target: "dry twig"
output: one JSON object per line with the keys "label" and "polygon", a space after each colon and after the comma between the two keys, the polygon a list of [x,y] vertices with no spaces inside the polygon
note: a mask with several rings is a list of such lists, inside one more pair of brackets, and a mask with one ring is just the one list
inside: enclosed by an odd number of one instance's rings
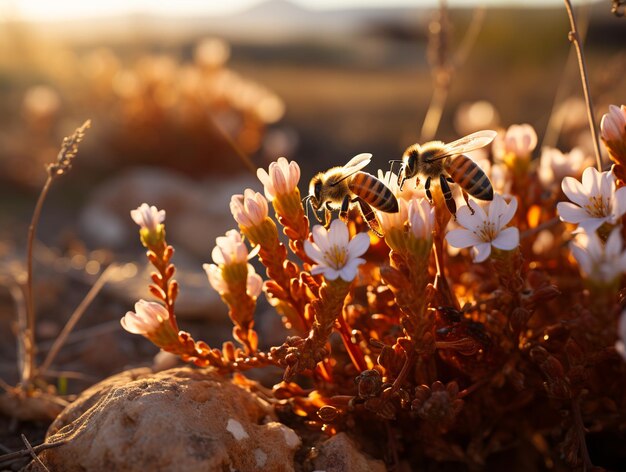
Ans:
{"label": "dry twig", "polygon": [[588,77],[582,44],[579,32],[573,10],[570,0],[564,0],[570,23],[571,29],[568,35],[568,39],[574,44],[577,53],[582,85],[587,107],[587,115],[593,140],[597,167],[600,172],[602,171],[602,161],[598,135],[594,116],[592,99],[589,92],[589,86]]}

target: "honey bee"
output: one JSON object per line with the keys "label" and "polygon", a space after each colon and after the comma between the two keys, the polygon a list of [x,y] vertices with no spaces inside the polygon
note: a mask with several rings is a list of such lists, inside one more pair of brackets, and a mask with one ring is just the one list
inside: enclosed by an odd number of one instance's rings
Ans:
{"label": "honey bee", "polygon": [[[369,227],[378,235],[382,236],[381,228],[372,208],[373,207],[383,212],[392,213],[398,212],[399,208],[397,199],[392,192],[382,181],[370,174],[360,170],[370,163],[372,154],[364,153],[354,157],[342,167],[334,167],[324,172],[320,172],[311,179],[309,187],[309,194],[304,200],[310,203],[318,221],[326,226],[330,225],[331,211],[338,210],[341,219],[345,220],[351,204],[357,205]],[[324,219],[320,218],[319,212],[324,209]]]}
{"label": "honey bee", "polygon": [[467,194],[471,195],[477,199],[491,201],[493,197],[493,188],[489,179],[482,169],[470,158],[463,154],[483,147],[491,143],[498,133],[491,130],[483,130],[471,134],[453,142],[446,144],[440,141],[431,141],[422,145],[416,144],[408,147],[403,154],[402,163],[398,178],[398,184],[401,189],[405,181],[419,174],[427,179],[424,184],[427,197],[432,203],[432,195],[430,191],[431,179],[438,178],[447,207],[452,214],[456,215],[456,204],[453,198],[449,183],[456,183],[462,188],[464,197],[467,202]]}

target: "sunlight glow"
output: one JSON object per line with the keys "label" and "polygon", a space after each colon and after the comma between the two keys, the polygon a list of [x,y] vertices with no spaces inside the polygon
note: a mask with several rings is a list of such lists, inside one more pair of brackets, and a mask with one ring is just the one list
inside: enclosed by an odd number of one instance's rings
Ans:
{"label": "sunlight glow", "polygon": [[[214,0],[182,0],[178,1],[168,0],[164,1],[144,0],[113,0],[90,2],[79,0],[0,0],[0,19],[9,18],[18,18],[35,21],[51,21],[135,14],[148,14],[173,16],[190,16],[199,14],[216,15],[235,13],[263,2],[263,0],[230,0],[226,2]],[[291,0],[294,4],[311,9],[334,9],[412,6],[419,7],[432,7],[437,5],[437,0],[343,0],[339,2],[332,0]],[[517,1],[507,0],[450,0],[447,4],[451,7],[465,7],[478,4],[508,6],[550,6],[559,4],[559,0],[521,0]],[[279,3],[284,0],[271,0]],[[287,4],[290,0],[285,0]]]}

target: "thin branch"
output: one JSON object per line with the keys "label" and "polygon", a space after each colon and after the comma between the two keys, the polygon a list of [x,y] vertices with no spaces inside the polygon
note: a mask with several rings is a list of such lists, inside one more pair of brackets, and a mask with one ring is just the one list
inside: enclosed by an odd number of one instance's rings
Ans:
{"label": "thin branch", "polygon": [[64,138],[59,152],[55,161],[46,166],[47,177],[36,204],[29,227],[27,242],[27,273],[26,296],[27,323],[20,333],[24,349],[24,361],[20,370],[20,376],[24,384],[28,385],[32,382],[36,369],[35,358],[36,354],[35,333],[35,314],[33,284],[33,247],[37,228],[44,202],[53,180],[63,175],[71,169],[72,163],[78,152],[78,144],[83,140],[86,130],[92,125],[88,119],[70,136]]}
{"label": "thin branch", "polygon": [[[573,73],[572,69],[576,66],[576,51],[570,48],[567,60],[564,68],[561,74],[561,79],[557,87],[549,119],[540,148],[547,147],[556,147],[561,130],[562,129],[566,114],[561,110],[557,114],[558,109],[570,92],[570,82],[564,79]],[[578,26],[579,34],[584,44],[589,25],[589,13],[590,7],[588,3],[585,9],[581,9],[581,14],[578,19]]]}
{"label": "thin branch", "polygon": [[45,466],[41,460],[37,455],[33,449],[33,448],[27,439],[24,434],[21,434],[21,438],[23,442],[27,448],[31,456],[38,464],[38,465],[42,467],[44,471],[49,472],[49,469]]}
{"label": "thin branch", "polygon": [[246,168],[248,170],[256,177],[257,168],[251,159],[241,148],[227,132],[209,115],[209,122],[221,136],[226,143],[230,146],[237,156],[242,162]]}
{"label": "thin branch", "polygon": [[[65,345],[74,344],[85,340],[114,332],[118,330],[120,326],[119,320],[113,320],[86,328],[74,331],[68,335]],[[53,341],[47,341],[39,344],[39,348],[40,352],[49,352],[56,341],[56,339]]]}
{"label": "thin branch", "polygon": [[0,463],[10,462],[16,459],[27,456],[31,455],[31,450],[36,453],[38,453],[44,450],[60,446],[66,444],[69,440],[62,440],[52,443],[44,443],[40,445],[32,447],[30,450],[26,449],[7,454],[1,455],[0,458]]}
{"label": "thin branch", "polygon": [[602,171],[602,163],[599,139],[595,123],[592,100],[589,91],[589,85],[588,78],[582,45],[573,10],[570,0],[564,0],[570,23],[571,30],[568,34],[568,38],[575,46],[577,53],[582,85],[587,107],[587,114],[590,128],[593,140],[597,167],[599,171]]}
{"label": "thin branch", "polygon": [[14,302],[17,315],[18,325],[18,333],[22,333],[17,336],[17,366],[21,382],[25,380],[22,375],[29,350],[27,346],[28,340],[29,339],[25,334],[27,331],[28,323],[26,302],[23,285],[19,284],[15,278],[6,277],[6,281],[4,277],[2,281],[7,287]]}
{"label": "thin branch", "polygon": [[432,97],[424,119],[420,135],[421,142],[432,140],[436,135],[447,100],[454,71],[461,67],[466,60],[478,37],[483,25],[485,14],[484,7],[476,8],[470,24],[453,59],[449,61],[447,57],[448,27],[447,5],[445,0],[440,0],[440,6],[438,19],[433,21],[431,30],[435,30],[432,41],[436,41],[435,46],[436,51],[432,53],[437,57],[432,61],[436,62],[434,73],[434,88]]}
{"label": "thin branch", "polygon": [[72,314],[61,332],[56,339],[46,357],[38,372],[43,375],[50,366],[56,356],[65,343],[68,336],[93,300],[103,287],[109,280],[112,273],[119,268],[116,264],[112,264],[104,270],[79,305]]}
{"label": "thin branch", "polygon": [[35,316],[33,286],[33,248],[36,231],[44,202],[54,177],[49,173],[36,204],[28,231],[27,248],[27,270],[26,301],[27,319],[25,328],[22,332],[24,351],[24,357],[20,374],[22,383],[27,384],[31,381],[34,375],[36,350],[35,339]]}
{"label": "thin branch", "polygon": [[555,217],[542,223],[533,228],[528,229],[520,234],[520,239],[522,240],[529,237],[534,235],[546,229],[549,229],[555,226],[561,222],[559,218]]}

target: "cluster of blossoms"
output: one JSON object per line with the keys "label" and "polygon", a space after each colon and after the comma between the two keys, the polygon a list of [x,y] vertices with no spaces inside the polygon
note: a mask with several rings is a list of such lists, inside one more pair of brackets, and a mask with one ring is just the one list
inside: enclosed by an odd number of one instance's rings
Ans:
{"label": "cluster of blossoms", "polygon": [[[310,228],[298,186],[301,174],[298,164],[282,157],[257,173],[264,193],[248,189],[230,199],[230,210],[238,227],[217,238],[210,264],[203,264],[209,281],[228,307],[238,348],[230,341],[217,350],[177,329],[174,309],[177,289],[170,260],[174,250],[165,242],[164,212],[145,204],[131,212],[154,268],[151,291],[160,302],[139,301],[120,322],[127,331],[145,336],[161,348],[200,366],[211,365],[226,373],[267,365],[283,367],[285,381],[274,388],[312,423],[345,427],[340,418],[358,410],[392,422],[403,409],[419,420],[420,437],[428,438],[434,451],[447,447],[445,434],[470,400],[488,417],[477,389],[500,389],[507,381],[518,393],[542,385],[549,399],[568,408],[581,402],[587,389],[580,386],[581,351],[588,348],[592,359],[626,359],[626,311],[618,322],[616,314],[621,277],[626,270],[622,220],[626,212],[626,191],[616,170],[626,162],[621,146],[626,140],[626,110],[614,106],[602,122],[602,136],[615,164],[611,171],[597,171],[580,148],[567,153],[544,147],[538,160],[532,160],[538,137],[530,125],[515,125],[500,134],[492,147],[493,162],[483,168],[496,188],[491,202],[468,197],[458,185],[452,186],[458,208],[453,219],[442,191],[435,182],[427,199],[417,177],[399,188],[397,174],[378,171],[379,178],[397,199],[397,213],[365,212]],[[282,345],[260,351],[254,324],[255,305],[261,292],[281,316],[291,334]],[[550,280],[561,281],[578,288],[571,312],[585,314],[556,326],[550,302],[560,294]],[[542,231],[550,235],[554,248],[544,259],[534,249]],[[310,376],[316,392],[308,395],[291,381],[295,375]],[[359,230],[376,218],[382,238]],[[564,436],[584,441],[584,433],[563,430]],[[256,257],[266,274],[260,275],[249,261]],[[556,351],[566,343],[567,357],[558,357]],[[335,331],[343,347],[330,340]],[[596,329],[599,320],[611,329]],[[582,444],[576,442],[570,449],[578,452]],[[467,265],[467,248],[474,264]],[[453,255],[446,247],[462,250]],[[609,355],[595,356],[603,348]]]}

